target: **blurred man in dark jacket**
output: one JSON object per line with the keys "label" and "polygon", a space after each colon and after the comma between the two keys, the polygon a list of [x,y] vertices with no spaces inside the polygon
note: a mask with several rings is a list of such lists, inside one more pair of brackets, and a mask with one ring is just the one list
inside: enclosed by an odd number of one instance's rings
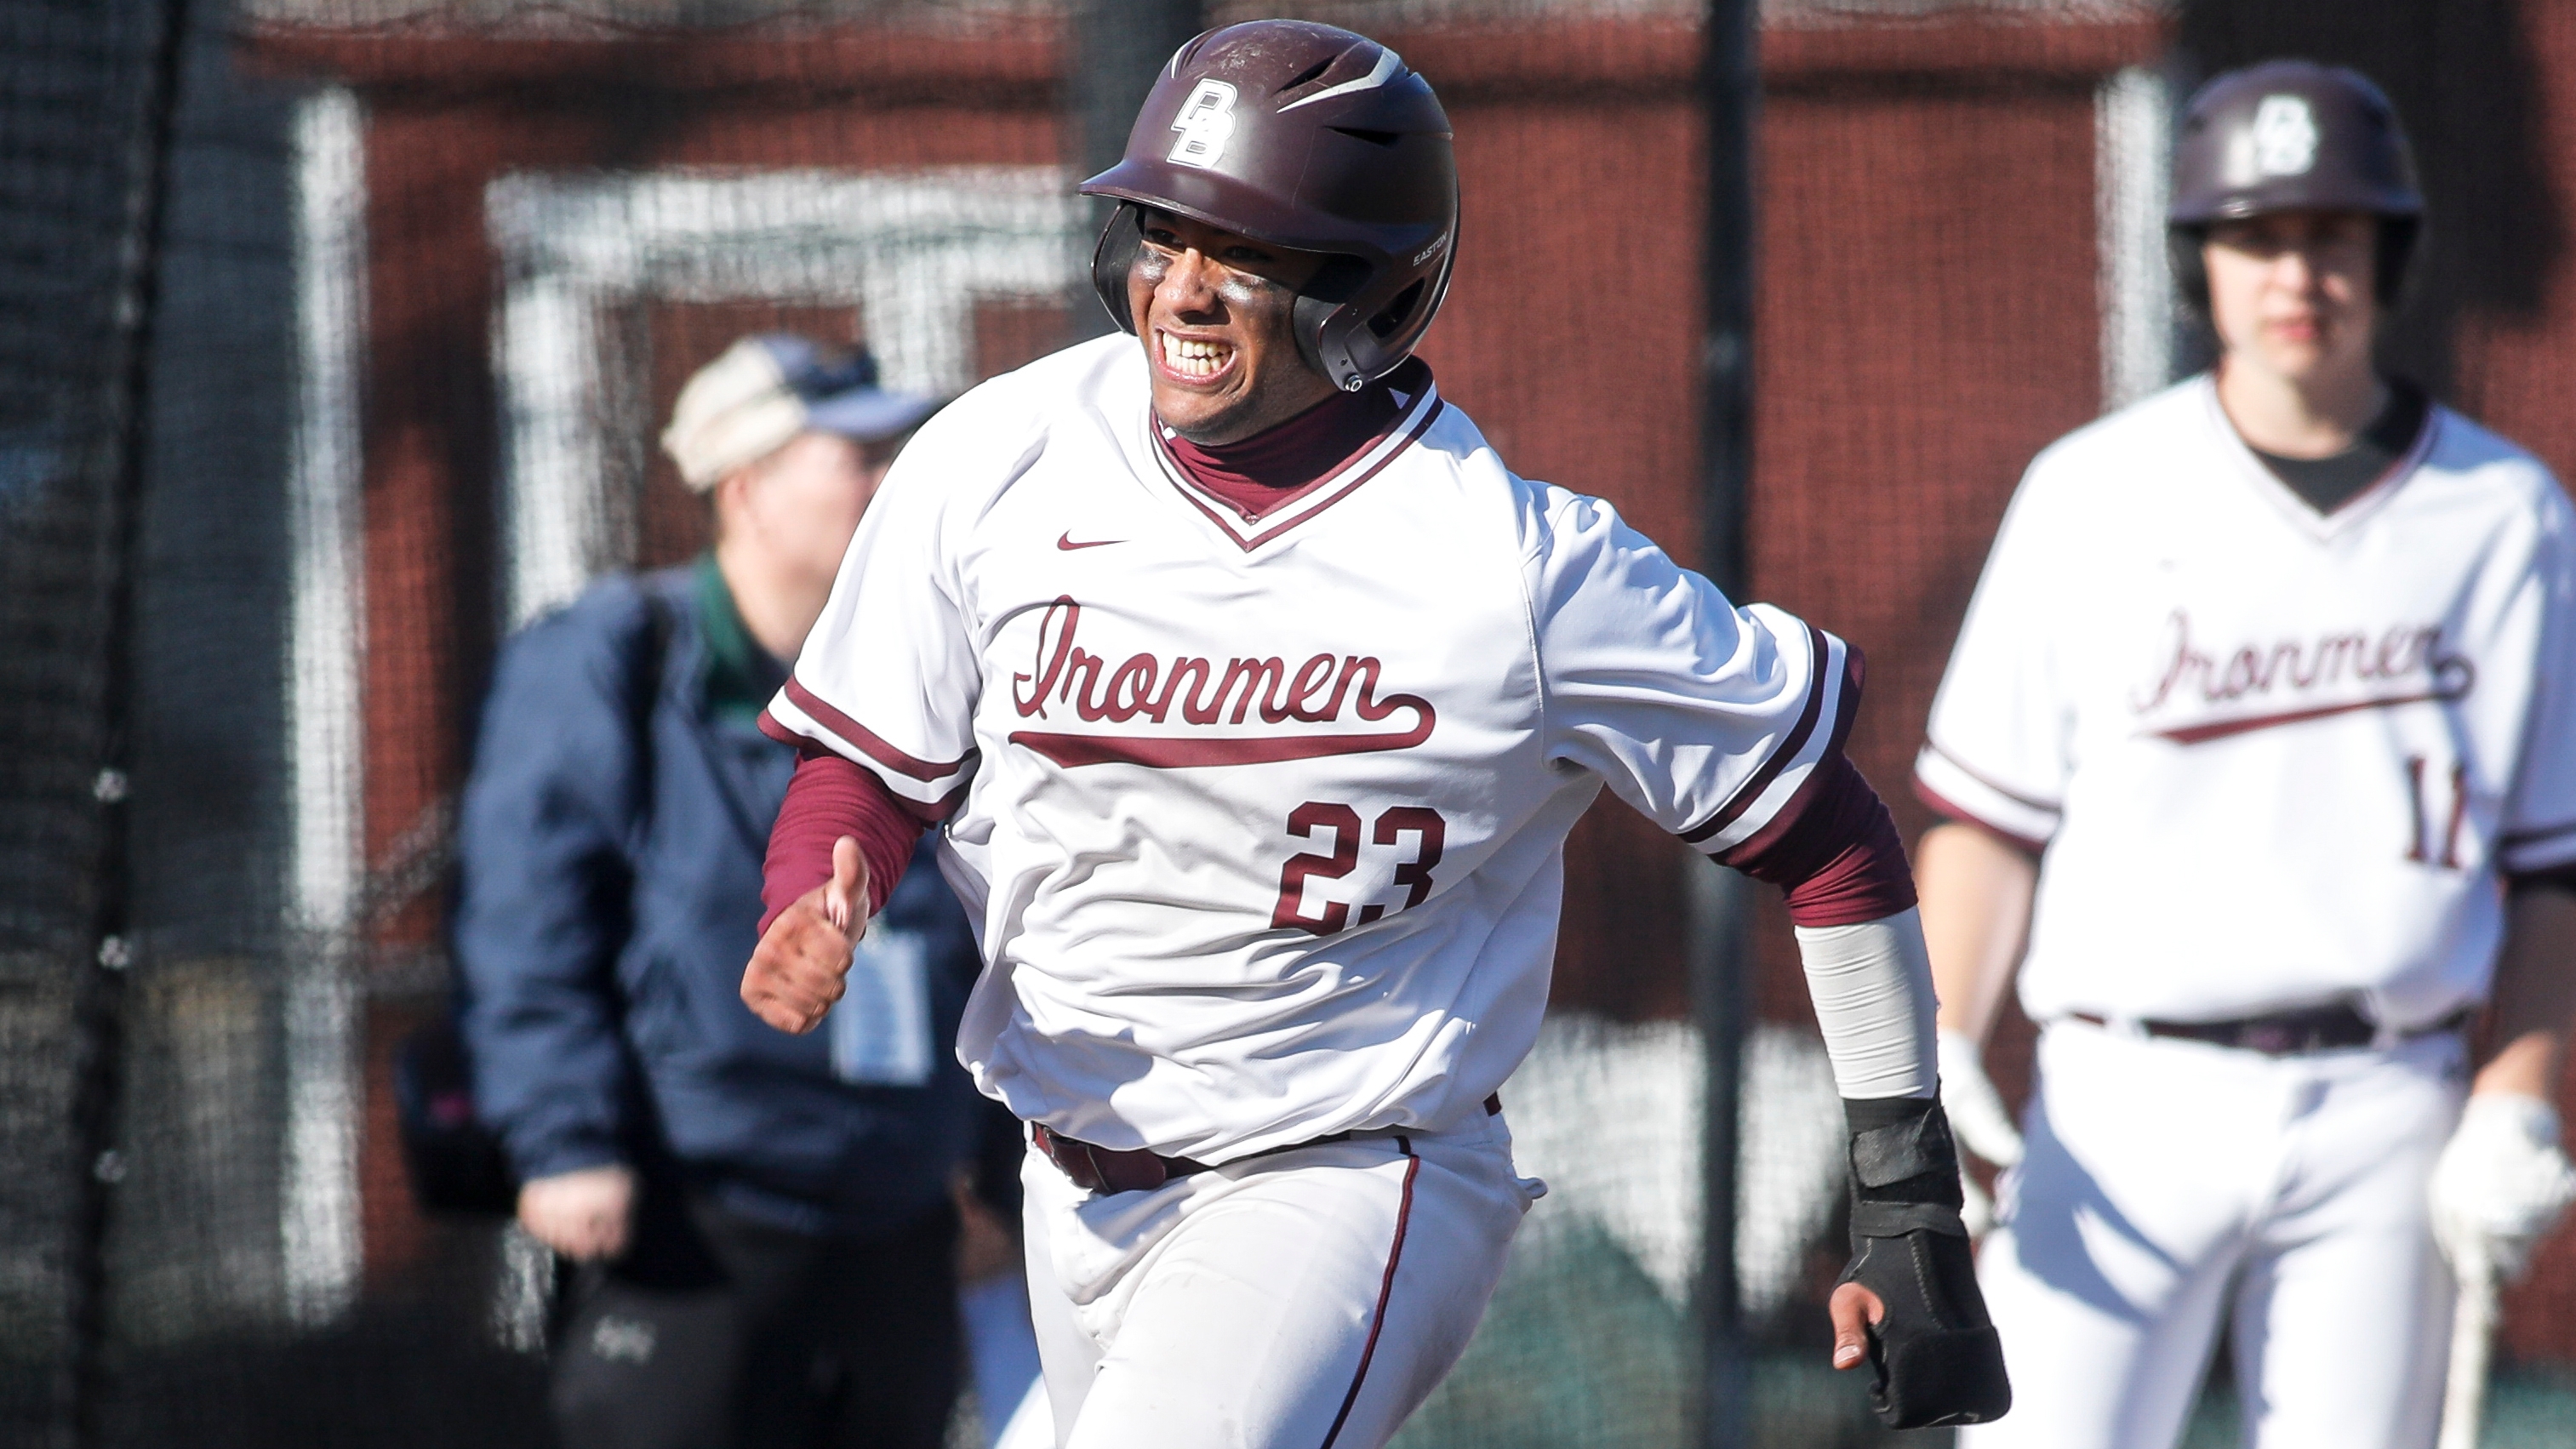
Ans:
{"label": "blurred man in dark jacket", "polygon": [[977,959],[968,923],[933,870],[911,872],[863,947],[851,990],[824,1031],[796,1038],[764,1026],[737,996],[759,921],[763,849],[797,760],[753,724],[826,600],[845,548],[900,439],[933,410],[934,400],[882,391],[866,354],[831,354],[791,335],[745,338],[688,383],[663,440],[688,484],[711,500],[716,545],[690,566],[610,579],[508,641],[499,662],[462,811],[462,891],[454,929],[480,1113],[502,1137],[523,1184],[517,1216],[528,1233],[582,1266],[555,1351],[553,1406],[568,1449],[715,1449],[719,1446],[932,1446],[940,1443],[959,1377],[950,1180],[972,1147],[975,1098],[948,1050]]}

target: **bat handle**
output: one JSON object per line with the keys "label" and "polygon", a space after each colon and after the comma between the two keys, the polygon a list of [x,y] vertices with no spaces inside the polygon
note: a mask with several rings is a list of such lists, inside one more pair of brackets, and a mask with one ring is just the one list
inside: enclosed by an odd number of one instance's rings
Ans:
{"label": "bat handle", "polygon": [[2477,1449],[2481,1429],[2493,1335],[2496,1323],[2498,1288],[2496,1269],[2483,1250],[2462,1255],[2442,1419],[2436,1449]]}

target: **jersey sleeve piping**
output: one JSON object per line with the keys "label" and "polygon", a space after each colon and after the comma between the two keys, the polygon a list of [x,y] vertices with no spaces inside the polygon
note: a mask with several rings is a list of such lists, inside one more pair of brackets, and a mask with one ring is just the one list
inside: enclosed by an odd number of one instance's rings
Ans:
{"label": "jersey sleeve piping", "polygon": [[2568,684],[2569,663],[2576,663],[2576,526],[2576,510],[2546,467],[2531,459],[2532,496],[2538,529],[2529,584],[2542,594],[2541,643],[2533,672],[2537,696],[2527,708],[2521,751],[2494,846],[2495,864],[2509,881],[2524,877],[2554,877],[2576,868],[2576,818],[2567,813],[2576,785],[2567,758],[2570,715],[2576,712],[2576,688]]}
{"label": "jersey sleeve piping", "polygon": [[2062,807],[2007,788],[1966,765],[1936,743],[1927,741],[1915,764],[1915,792],[1925,804],[1946,817],[1974,825],[2038,854],[2057,831]]}
{"label": "jersey sleeve piping", "polygon": [[2498,864],[2506,874],[2521,874],[2548,871],[2565,864],[2576,863],[2576,819],[2556,824],[2506,832],[2497,837]]}
{"label": "jersey sleeve piping", "polygon": [[1797,794],[1816,765],[1840,749],[1856,711],[1852,707],[1859,694],[1861,662],[1857,652],[1836,637],[1802,620],[1810,650],[1810,685],[1798,719],[1771,754],[1721,807],[1699,824],[1679,833],[1679,838],[1708,854],[1721,855],[1759,833]]}
{"label": "jersey sleeve piping", "polygon": [[1914,793],[1921,802],[1944,820],[1986,833],[2030,855],[2036,856],[2045,853],[2046,841],[2027,837],[2006,829],[1967,810],[1925,785],[1918,775],[1913,784]]}
{"label": "jersey sleeve piping", "polygon": [[927,762],[903,751],[820,698],[792,677],[759,718],[763,732],[785,744],[827,749],[872,769],[892,793],[906,804],[927,812],[930,822],[945,818],[963,797],[980,754],[974,750],[951,762]]}

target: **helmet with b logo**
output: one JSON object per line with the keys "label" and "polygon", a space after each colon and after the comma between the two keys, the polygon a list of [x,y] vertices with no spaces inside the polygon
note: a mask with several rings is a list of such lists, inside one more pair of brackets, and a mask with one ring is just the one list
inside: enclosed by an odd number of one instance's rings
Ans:
{"label": "helmet with b logo", "polygon": [[2387,217],[2419,217],[2424,208],[2407,139],[2390,102],[2377,86],[2352,69],[2284,59],[2229,72],[2212,79],[2193,96],[2186,110],[2175,146],[2173,188],[2168,218],[2175,225],[2201,225],[2287,210],[2352,211]]}
{"label": "helmet with b logo", "polygon": [[1356,33],[1304,21],[1256,21],[1213,30],[1182,46],[1163,70],[1140,111],[1121,163],[1082,184],[1081,192],[1122,201],[1094,251],[1093,277],[1100,299],[1123,328],[1134,331],[1126,283],[1141,240],[1140,208],[1157,208],[1285,250],[1321,254],[1326,259],[1294,305],[1294,329],[1305,360],[1340,388],[1355,389],[1404,362],[1427,329],[1445,294],[1454,255],[1459,200],[1449,123],[1430,86],[1392,51]]}
{"label": "helmet with b logo", "polygon": [[2392,105],[2376,85],[2356,71],[2303,60],[2277,60],[2221,74],[2204,84],[2188,102],[2175,142],[2168,224],[2176,233],[2175,261],[2186,296],[2198,301],[2207,284],[2199,272],[2198,239],[2206,227],[2286,211],[2357,212],[2382,219],[2378,293],[2387,301],[2398,291],[2424,209],[2410,146]]}

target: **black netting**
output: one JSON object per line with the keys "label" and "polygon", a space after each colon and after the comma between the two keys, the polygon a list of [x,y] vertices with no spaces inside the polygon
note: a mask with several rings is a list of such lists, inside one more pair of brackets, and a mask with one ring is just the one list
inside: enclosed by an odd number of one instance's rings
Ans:
{"label": "black netting", "polygon": [[111,787],[99,786],[120,745],[121,583],[126,575],[136,346],[145,317],[166,18],[157,4],[13,6],[0,16],[0,580],[0,969],[0,1250],[0,1436],[34,1445],[64,1441],[95,1377],[102,1187],[93,1167],[108,1138],[117,1055],[116,992],[97,964],[102,928],[123,929],[123,866]]}

